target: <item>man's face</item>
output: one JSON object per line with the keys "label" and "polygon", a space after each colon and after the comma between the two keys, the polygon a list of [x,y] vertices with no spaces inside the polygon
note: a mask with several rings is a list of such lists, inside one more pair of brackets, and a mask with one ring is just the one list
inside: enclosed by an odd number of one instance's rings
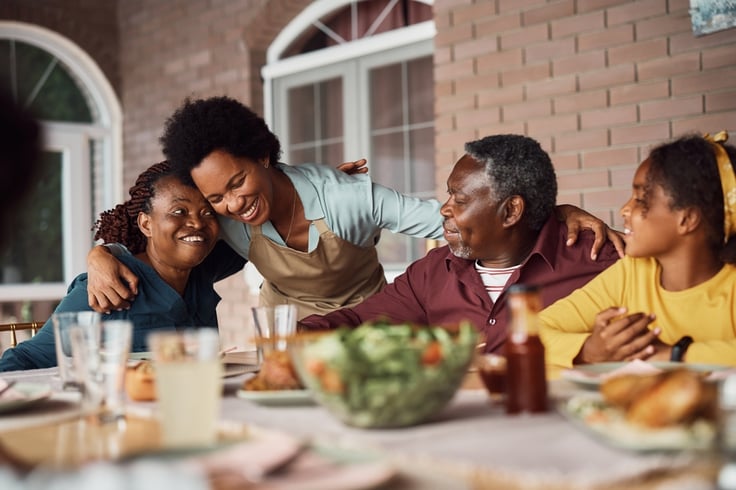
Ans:
{"label": "man's face", "polygon": [[455,165],[447,181],[447,189],[449,196],[440,211],[444,219],[444,236],[453,254],[460,258],[476,260],[493,259],[502,242],[499,238],[503,230],[499,205],[491,188],[491,181],[483,166],[466,153]]}

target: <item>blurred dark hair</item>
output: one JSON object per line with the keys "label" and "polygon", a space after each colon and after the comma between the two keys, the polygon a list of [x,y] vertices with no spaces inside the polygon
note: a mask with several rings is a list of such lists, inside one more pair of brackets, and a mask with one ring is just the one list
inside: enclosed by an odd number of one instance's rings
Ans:
{"label": "blurred dark hair", "polygon": [[525,214],[529,228],[536,231],[540,230],[554,210],[556,204],[557,186],[555,171],[549,156],[537,141],[526,136],[508,134],[488,136],[479,140],[466,143],[465,148],[466,153],[485,166],[485,171],[490,178],[493,192],[500,201],[514,195],[520,195],[525,201]]}
{"label": "blurred dark hair", "polygon": [[188,99],[166,120],[164,132],[160,139],[165,157],[178,169],[188,176],[193,168],[198,166],[206,156],[216,150],[222,150],[236,157],[245,157],[255,161],[267,157],[272,166],[279,162],[281,151],[280,143],[261,117],[237,100],[224,96],[193,100]]}
{"label": "blurred dark hair", "polygon": [[[710,245],[716,253],[720,253],[723,260],[733,263],[736,256],[736,240],[732,237],[724,248],[724,198],[717,163],[716,155],[712,144],[699,135],[685,135],[673,141],[659,145],[652,150],[648,157],[650,164],[647,176],[647,195],[655,185],[661,186],[670,199],[670,209],[697,208],[702,212],[707,229],[707,234]],[[730,145],[723,145],[733,165],[736,160],[736,148]]]}
{"label": "blurred dark hair", "polygon": [[7,238],[10,221],[32,190],[33,185],[40,173],[42,140],[41,126],[30,112],[14,100],[9,92],[0,86],[0,249]]}
{"label": "blurred dark hair", "polygon": [[[152,211],[151,202],[155,195],[155,189],[158,182],[165,177],[172,176],[181,179],[179,173],[166,160],[153,165],[141,173],[134,184],[129,190],[130,199],[110,210],[102,212],[94,227],[96,231],[94,239],[101,239],[106,243],[120,243],[124,245],[135,255],[146,250],[147,238],[139,229],[137,219],[140,212],[148,213]],[[185,181],[184,184],[194,188],[193,184]]]}

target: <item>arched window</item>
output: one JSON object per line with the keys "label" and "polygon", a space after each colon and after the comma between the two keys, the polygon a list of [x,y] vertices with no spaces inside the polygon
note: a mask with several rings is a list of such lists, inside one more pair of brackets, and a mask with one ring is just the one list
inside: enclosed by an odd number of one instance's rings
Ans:
{"label": "arched window", "polygon": [[5,242],[9,245],[0,255],[0,298],[5,302],[61,299],[74,276],[86,269],[86,255],[92,244],[91,228],[98,213],[122,200],[121,113],[119,103],[109,83],[95,62],[78,47],[65,38],[49,30],[28,24],[0,21],[0,85],[8,87],[17,101],[30,109],[42,123],[44,138],[44,173],[17,219],[14,236]]}
{"label": "arched window", "polygon": [[[284,29],[269,47],[266,66],[261,70],[265,80],[265,116],[284,146],[284,161],[291,164],[315,162],[333,165],[364,157],[368,158],[371,177],[375,181],[412,196],[434,197],[433,48],[434,29],[431,2],[403,0],[320,0],[312,3]],[[424,241],[384,232],[379,245],[379,256],[387,271],[404,269],[408,263],[425,254]]]}

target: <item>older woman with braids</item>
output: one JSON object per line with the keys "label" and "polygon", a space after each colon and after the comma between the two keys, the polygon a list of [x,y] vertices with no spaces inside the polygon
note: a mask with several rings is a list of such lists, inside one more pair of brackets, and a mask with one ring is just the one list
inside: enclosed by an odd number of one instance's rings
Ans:
{"label": "older woman with braids", "polygon": [[[213,287],[213,283],[242,269],[245,261],[223,242],[218,242],[219,226],[214,212],[209,204],[192,184],[184,183],[166,161],[152,166],[142,173],[129,191],[130,199],[111,210],[103,212],[97,222],[95,239],[124,244],[132,254],[119,258],[140,277],[138,298],[129,310],[113,312],[103,315],[103,319],[131,319],[134,325],[133,352],[146,350],[145,336],[153,330],[178,326],[217,326],[216,306],[220,299]],[[40,368],[56,365],[53,330],[48,320],[37,335],[14,348],[7,350],[0,361],[0,371]],[[71,284],[66,295],[57,307],[56,312],[90,310],[87,298],[87,274],[80,274]]]}
{"label": "older woman with braids", "polygon": [[560,369],[576,364],[641,359],[736,365],[736,270],[735,263],[736,233],[736,147],[724,144],[728,136],[724,132],[714,136],[686,136],[653,149],[635,173],[632,196],[620,210],[625,227],[626,256],[581,288],[542,311],[542,339],[545,344],[551,377]]}

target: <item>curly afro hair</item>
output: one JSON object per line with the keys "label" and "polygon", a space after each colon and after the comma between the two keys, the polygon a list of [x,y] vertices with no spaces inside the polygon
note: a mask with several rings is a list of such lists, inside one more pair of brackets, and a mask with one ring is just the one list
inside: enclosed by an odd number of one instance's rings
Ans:
{"label": "curly afro hair", "polygon": [[485,166],[485,171],[490,178],[494,193],[500,201],[514,195],[519,195],[524,199],[526,216],[529,228],[536,231],[540,230],[554,210],[556,204],[557,188],[556,175],[550,157],[536,140],[520,135],[507,134],[488,136],[479,140],[466,143],[465,148],[466,153]]}
{"label": "curly afro hair", "polygon": [[215,150],[224,151],[236,157],[247,158],[256,161],[267,157],[271,165],[278,163],[281,153],[280,143],[276,136],[271,132],[263,119],[250,109],[235,99],[223,96],[194,100],[188,99],[166,120],[164,132],[160,139],[164,155],[182,174],[189,175],[192,169],[198,166],[202,160]]}

